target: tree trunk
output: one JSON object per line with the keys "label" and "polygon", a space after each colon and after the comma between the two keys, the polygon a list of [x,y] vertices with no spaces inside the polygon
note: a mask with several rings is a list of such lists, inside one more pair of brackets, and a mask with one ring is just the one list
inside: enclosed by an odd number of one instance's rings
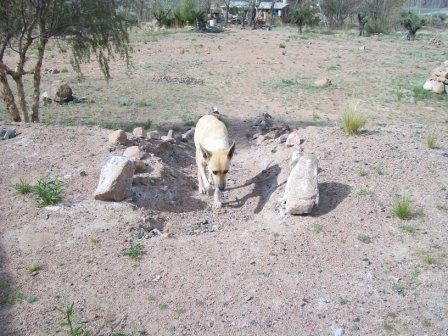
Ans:
{"label": "tree trunk", "polygon": [[225,23],[226,27],[228,24],[229,13],[230,7],[230,2],[229,0],[226,4],[226,10]]}
{"label": "tree trunk", "polygon": [[23,75],[13,76],[14,81],[16,82],[17,92],[19,100],[21,118],[23,122],[29,122],[29,117],[24,86],[23,81]]}
{"label": "tree trunk", "polygon": [[36,63],[34,71],[33,84],[33,90],[34,88],[33,95],[31,122],[39,122],[39,105],[40,93],[41,73],[41,69],[43,61],[46,43],[47,43],[47,39],[41,39],[38,49],[38,59]]}
{"label": "tree trunk", "polygon": [[299,27],[299,33],[302,34],[302,25],[297,26]]}
{"label": "tree trunk", "polygon": [[18,122],[22,121],[15,101],[13,93],[10,87],[8,82],[7,77],[5,70],[1,67],[1,63],[0,66],[0,81],[2,84],[3,89],[2,93],[2,97],[6,105],[7,109],[11,116],[13,120],[13,121]]}

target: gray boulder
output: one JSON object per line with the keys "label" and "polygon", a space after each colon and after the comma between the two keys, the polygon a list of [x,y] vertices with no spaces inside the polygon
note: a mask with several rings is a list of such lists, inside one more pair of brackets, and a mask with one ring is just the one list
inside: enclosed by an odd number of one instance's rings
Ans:
{"label": "gray boulder", "polygon": [[109,201],[121,201],[131,195],[131,189],[133,177],[135,169],[135,164],[132,159],[120,156],[110,156],[105,162],[101,170],[100,179],[97,187],[94,193],[94,197],[96,200]]}

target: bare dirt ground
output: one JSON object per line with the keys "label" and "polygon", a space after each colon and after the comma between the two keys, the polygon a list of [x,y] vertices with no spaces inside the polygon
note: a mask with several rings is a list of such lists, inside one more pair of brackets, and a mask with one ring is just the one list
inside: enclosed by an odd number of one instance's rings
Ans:
{"label": "bare dirt ground", "polygon": [[[217,105],[228,121],[230,132],[238,145],[222,210],[213,210],[211,198],[197,194],[192,142],[161,146],[156,142],[147,143],[148,160],[156,176],[148,186],[134,185],[132,199],[119,203],[94,202],[92,195],[99,177],[101,164],[111,151],[121,155],[123,148],[111,148],[107,141],[108,130],[94,126],[12,125],[3,120],[0,126],[15,127],[20,133],[16,138],[0,142],[0,217],[1,335],[57,335],[62,314],[53,309],[74,301],[77,315],[89,321],[85,327],[102,335],[144,332],[149,335],[343,335],[447,335],[448,269],[448,174],[448,100],[419,94],[412,87],[420,85],[431,69],[447,58],[447,49],[428,46],[426,36],[412,44],[387,36],[358,39],[346,36],[305,34],[302,38],[287,28],[271,31],[232,31],[221,35],[181,34],[165,36],[137,35],[132,70],[127,78],[123,63],[115,63],[114,80],[104,83],[95,68],[85,67],[86,81],[76,82],[65,57],[51,52],[45,66],[70,69],[44,80],[66,79],[73,85],[75,94],[96,101],[82,104],[42,106],[43,120],[48,123],[75,124],[115,123],[132,125],[150,119],[159,127],[183,128],[212,105]],[[290,167],[290,148],[271,140],[258,145],[250,137],[253,121],[263,111],[299,130],[304,139],[304,152],[317,155],[321,170],[319,177],[321,202],[310,216],[284,217],[278,205]],[[19,195],[11,185],[21,179],[31,182],[47,175],[63,179],[63,201],[56,207],[38,208],[31,196]],[[348,138],[337,123],[347,104],[357,101],[369,120],[362,134]],[[412,200],[413,218],[406,222],[392,216],[392,205],[397,195],[408,194]],[[122,254],[134,242],[142,243],[145,253],[138,262]],[[315,78],[329,76],[335,85],[323,89],[312,86]],[[424,139],[430,133],[437,134],[438,148],[429,150]],[[43,268],[33,277],[26,270],[36,260]],[[177,83],[176,79],[195,78],[195,84]],[[148,226],[159,228],[161,235],[148,233]]]}

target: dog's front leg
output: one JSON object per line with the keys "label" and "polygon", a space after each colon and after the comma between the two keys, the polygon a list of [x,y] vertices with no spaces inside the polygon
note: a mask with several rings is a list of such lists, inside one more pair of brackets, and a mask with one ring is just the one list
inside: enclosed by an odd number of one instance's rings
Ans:
{"label": "dog's front leg", "polygon": [[215,187],[214,194],[214,207],[217,208],[221,208],[222,206],[222,202],[220,201],[221,195],[221,193],[218,187]]}

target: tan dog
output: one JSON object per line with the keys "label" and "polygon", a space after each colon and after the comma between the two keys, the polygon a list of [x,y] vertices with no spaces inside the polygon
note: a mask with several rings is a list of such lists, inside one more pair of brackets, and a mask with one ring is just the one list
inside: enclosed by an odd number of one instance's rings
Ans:
{"label": "tan dog", "polygon": [[[214,186],[214,206],[218,208],[222,206],[220,199],[220,193],[226,188],[226,176],[229,170],[231,160],[233,156],[235,148],[235,143],[229,144],[228,132],[226,126],[215,115],[205,115],[199,119],[195,129],[194,137],[196,149],[196,160],[198,171],[198,176],[199,192],[206,194]],[[206,169],[210,175],[207,179]]]}

